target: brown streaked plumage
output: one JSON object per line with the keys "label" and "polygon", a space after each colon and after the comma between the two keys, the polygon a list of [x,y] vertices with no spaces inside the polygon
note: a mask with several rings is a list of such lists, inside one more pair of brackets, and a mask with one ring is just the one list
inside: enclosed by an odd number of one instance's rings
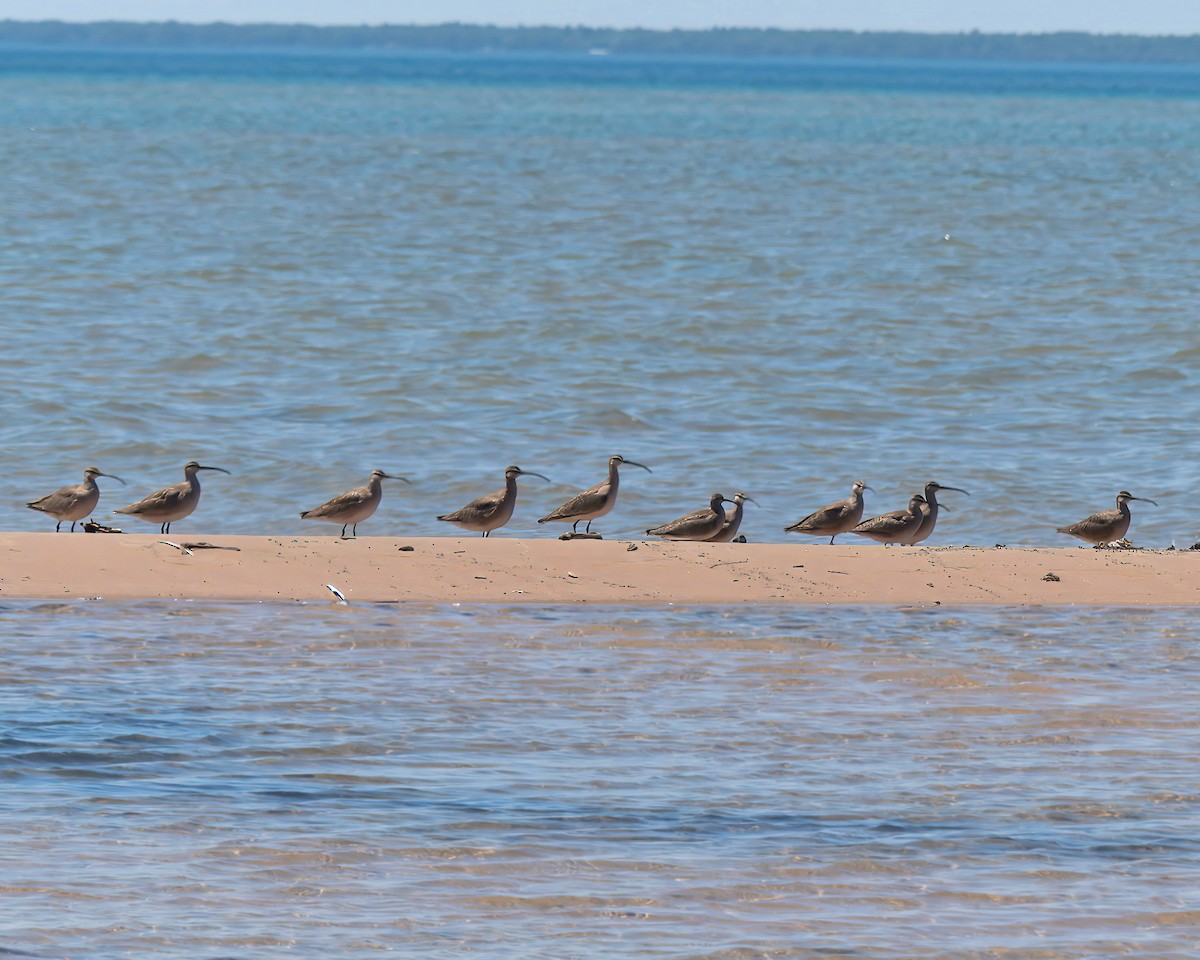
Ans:
{"label": "brown streaked plumage", "polygon": [[1155,501],[1145,498],[1136,497],[1123,489],[1116,496],[1116,509],[1100,512],[1089,516],[1082,520],[1067,526],[1056,528],[1057,532],[1071,535],[1096,545],[1115,542],[1124,538],[1130,525],[1131,517],[1128,502],[1137,500],[1157,505]]}
{"label": "brown streaked plumage", "polygon": [[160,533],[169,534],[171,523],[189,516],[197,507],[201,494],[201,488],[196,473],[201,470],[210,470],[229,474],[227,470],[218,467],[204,466],[195,461],[191,461],[184,466],[185,480],[156,491],[133,504],[113,512],[130,515],[145,521],[160,524]]}
{"label": "brown streaked plumage", "polygon": [[925,540],[933,533],[937,520],[940,506],[936,498],[937,491],[946,490],[964,493],[969,496],[968,492],[962,489],[941,485],[933,481],[926,483],[924,490],[924,496],[926,504],[922,509],[922,523],[907,542],[914,545]]}
{"label": "brown streaked plumage", "polygon": [[648,529],[647,534],[671,540],[705,541],[720,532],[726,521],[723,503],[735,501],[728,500],[721,492],[716,492],[711,495],[709,507],[691,513],[664,524]]}
{"label": "brown streaked plumage", "polygon": [[550,482],[541,474],[522,470],[519,466],[511,465],[505,469],[505,487],[475,499],[457,511],[436,517],[438,520],[454,523],[468,530],[481,532],[483,537],[488,537],[492,531],[503,526],[510,520],[515,508],[517,495],[517,476],[535,476]]}
{"label": "brown streaked plumage", "polygon": [[794,532],[817,536],[829,535],[831,545],[836,535],[851,531],[861,520],[864,509],[863,491],[872,489],[860,480],[853,483],[851,494],[848,498],[825,506],[785,528],[785,532]]}
{"label": "brown streaked plumage", "polygon": [[403,477],[390,475],[383,471],[376,469],[371,474],[366,485],[345,492],[312,509],[300,513],[301,519],[317,520],[342,524],[341,538],[346,538],[346,526],[352,526],[351,536],[355,538],[357,523],[369,518],[374,514],[381,500],[383,479],[398,479],[406,483],[411,482]]}
{"label": "brown streaked plumage", "polygon": [[616,502],[619,485],[618,467],[623,464],[640,467],[651,473],[650,468],[640,463],[628,460],[617,454],[608,459],[608,478],[574,496],[548,515],[539,519],[538,524],[552,521],[571,522],[573,531],[577,529],[578,522],[587,521],[585,532],[590,532],[591,521],[606,515],[612,510]]}
{"label": "brown streaked plumage", "polygon": [[908,543],[923,521],[922,507],[926,501],[922,495],[918,494],[912,497],[907,508],[877,516],[861,522],[848,532],[866,537],[887,544],[903,544]]}
{"label": "brown streaked plumage", "polygon": [[58,533],[62,522],[71,521],[70,532],[74,532],[76,522],[90,514],[95,508],[99,500],[100,490],[95,481],[98,476],[108,477],[124,484],[122,479],[114,475],[106,474],[93,465],[83,470],[83,482],[77,485],[65,486],[37,500],[27,503],[29,508],[42,512],[56,519],[56,531]]}
{"label": "brown streaked plumage", "polygon": [[735,506],[732,512],[726,510],[726,520],[721,529],[713,536],[708,538],[708,542],[731,542],[736,537],[744,515],[744,502],[757,503],[754,499],[738,491],[734,497],[733,502]]}

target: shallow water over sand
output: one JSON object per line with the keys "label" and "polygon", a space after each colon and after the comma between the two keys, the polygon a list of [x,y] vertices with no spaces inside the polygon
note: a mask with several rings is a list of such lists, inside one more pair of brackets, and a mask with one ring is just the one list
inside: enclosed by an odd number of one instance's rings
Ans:
{"label": "shallow water over sand", "polygon": [[885,957],[1188,955],[1198,931],[1195,755],[1200,722],[1191,706],[1200,672],[1194,618],[1185,611],[1090,610],[618,609],[8,602],[0,607],[0,762],[4,948],[37,956],[220,956],[472,953],[501,957],[665,957],[840,954]]}

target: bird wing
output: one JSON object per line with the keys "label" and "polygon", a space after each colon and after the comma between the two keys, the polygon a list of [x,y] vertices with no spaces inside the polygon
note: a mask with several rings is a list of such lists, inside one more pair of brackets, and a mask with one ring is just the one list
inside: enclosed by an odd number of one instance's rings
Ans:
{"label": "bird wing", "polygon": [[351,490],[334,497],[317,507],[305,512],[301,517],[319,517],[323,515],[339,512],[362,504],[370,498],[370,490],[366,487]]}
{"label": "bird wing", "polygon": [[863,522],[854,527],[851,532],[863,530],[875,531],[894,528],[902,525],[912,519],[914,515],[907,510],[898,510],[874,517]]}
{"label": "bird wing", "polygon": [[607,496],[610,483],[606,480],[579,493],[567,501],[550,514],[538,521],[540,522],[570,518],[600,508]]}
{"label": "bird wing", "polygon": [[454,521],[466,520],[478,517],[488,517],[501,507],[504,501],[506,490],[502,489],[475,499],[459,510],[449,514],[437,517],[441,520]]}
{"label": "bird wing", "polygon": [[117,513],[132,514],[167,509],[173,506],[183,499],[190,490],[190,486],[186,482],[177,484],[155,491],[133,504],[113,511]]}
{"label": "bird wing", "polygon": [[56,511],[63,511],[75,505],[81,498],[81,491],[75,486],[68,486],[26,504],[31,508],[45,512]]}
{"label": "bird wing", "polygon": [[654,535],[663,532],[680,529],[690,525],[705,522],[712,522],[715,515],[711,509],[705,508],[676,519],[667,523],[648,530],[647,533]]}
{"label": "bird wing", "polygon": [[815,511],[793,525],[792,529],[801,530],[808,528],[816,528],[840,519],[845,514],[847,506],[844,502],[839,502],[827,505]]}
{"label": "bird wing", "polygon": [[506,490],[500,490],[477,498],[469,503],[463,510],[470,510],[474,512],[487,513],[493,512],[503,504]]}
{"label": "bird wing", "polygon": [[1121,516],[1120,510],[1110,510],[1091,515],[1075,523],[1057,529],[1057,531],[1074,535],[1110,525],[1115,524]]}

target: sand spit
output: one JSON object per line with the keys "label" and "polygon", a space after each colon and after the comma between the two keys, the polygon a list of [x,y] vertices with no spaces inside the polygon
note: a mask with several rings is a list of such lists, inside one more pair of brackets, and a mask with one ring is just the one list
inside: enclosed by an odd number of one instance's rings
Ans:
{"label": "sand spit", "polygon": [[882,547],[873,545],[763,544],[480,538],[292,537],[191,535],[0,533],[0,598],[205,599],[336,602],[326,583],[338,588],[349,602],[398,602],[660,604],[1112,604],[1155,605],[1200,603],[1200,552],[1060,548]]}

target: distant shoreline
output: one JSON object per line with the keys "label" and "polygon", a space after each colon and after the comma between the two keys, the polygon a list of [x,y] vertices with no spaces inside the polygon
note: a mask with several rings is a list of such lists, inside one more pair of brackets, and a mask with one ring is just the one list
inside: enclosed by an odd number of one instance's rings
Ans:
{"label": "distant shoreline", "polygon": [[790,30],[747,28],[720,28],[705,30],[662,30],[573,27],[503,27],[455,23],[435,25],[317,26],[298,24],[254,24],[102,21],[86,22],[0,20],[0,45],[75,48],[155,48],[208,50],[353,51],[558,54],[823,59],[991,61],[1200,66],[1200,36],[1151,36],[1064,32],[1043,34],[863,32],[847,30]]}

